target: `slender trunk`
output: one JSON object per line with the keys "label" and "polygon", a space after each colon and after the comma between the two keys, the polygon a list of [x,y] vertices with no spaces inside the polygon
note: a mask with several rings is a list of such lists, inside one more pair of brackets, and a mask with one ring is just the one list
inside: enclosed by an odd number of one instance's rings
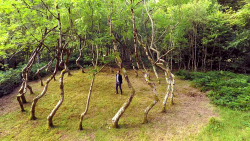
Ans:
{"label": "slender trunk", "polygon": [[152,64],[153,70],[159,84],[160,84],[160,80],[157,72],[156,67],[154,64]]}
{"label": "slender trunk", "polygon": [[35,74],[39,79],[41,83],[41,86],[43,86],[43,82],[41,76],[40,75],[40,71],[44,70],[46,68],[51,64],[52,64],[52,63],[54,59],[53,58],[50,62],[41,68],[37,70],[37,72]]}
{"label": "slender trunk", "polygon": [[[135,26],[135,21],[134,10],[131,8],[132,21],[133,25],[133,40],[135,53],[136,59],[136,64],[138,69],[140,69],[139,58],[137,49],[137,45],[136,36],[137,30]],[[138,76],[139,75],[135,76],[138,77]]]}
{"label": "slender trunk", "polygon": [[60,107],[64,100],[64,87],[63,78],[65,73],[67,73],[66,69],[65,69],[61,71],[61,74],[59,79],[60,85],[61,94],[59,95],[61,95],[61,99],[59,100],[57,104],[47,118],[48,120],[48,127],[53,127],[53,122],[52,120],[57,111]]}
{"label": "slender trunk", "polygon": [[171,86],[171,90],[170,93],[171,95],[170,100],[170,104],[173,105],[174,103],[173,99],[174,97],[174,88],[175,82],[175,78],[174,74],[171,73],[170,76],[171,74],[171,84],[170,82]]}
{"label": "slender trunk", "polygon": [[146,72],[144,76],[145,80],[149,86],[153,89],[154,95],[154,99],[153,103],[152,103],[145,109],[143,123],[147,123],[148,121],[147,117],[149,112],[156,104],[159,100],[158,96],[157,95],[156,87],[154,83],[150,82],[149,76],[148,72],[147,74]]}
{"label": "slender trunk", "polygon": [[[46,84],[44,87],[43,92],[42,90],[41,94],[34,98],[31,106],[30,113],[30,118],[31,120],[35,120],[36,119],[35,112],[35,108],[38,101],[40,99],[46,94],[48,87],[49,84],[54,77],[54,81],[55,80],[55,76],[58,70],[59,64],[60,51],[58,50],[60,50],[59,47],[59,40],[57,40],[57,56],[55,57],[56,61],[56,63],[53,73],[52,73],[50,78],[47,79]],[[53,61],[53,59],[50,64],[49,63],[47,70],[50,67]]]}
{"label": "slender trunk", "polygon": [[[117,45],[115,40],[112,40],[113,45],[114,47],[114,51],[116,54],[116,59],[117,65],[118,65],[120,69],[122,69],[124,77],[128,85],[128,86],[130,89],[131,90],[130,95],[128,99],[119,110],[112,119],[112,127],[114,128],[118,128],[118,123],[120,118],[123,114],[127,108],[130,104],[135,94],[135,90],[132,85],[127,74],[127,72],[125,68],[123,68],[122,63],[122,61],[118,52],[117,51]],[[110,35],[113,36],[114,36],[113,30],[112,27],[112,20],[110,15],[109,19],[110,31]]]}
{"label": "slender trunk", "polygon": [[[48,86],[50,82],[55,76],[57,71],[57,67],[56,66],[53,74],[52,74],[50,78],[47,79],[46,84],[41,94],[34,98],[32,103],[31,110],[30,109],[31,114],[30,118],[31,120],[35,120],[36,119],[35,112],[35,107],[39,99],[43,97],[47,91],[48,87]],[[59,64],[58,62],[57,65]]]}
{"label": "slender trunk", "polygon": [[206,64],[207,52],[207,44],[205,48],[204,61],[204,73],[206,70]]}
{"label": "slender trunk", "polygon": [[37,63],[40,64],[40,53],[38,53],[37,58]]}
{"label": "slender trunk", "polygon": [[166,88],[167,92],[164,98],[163,103],[162,111],[160,112],[166,112],[166,105],[168,98],[170,94],[171,88],[171,81],[168,76],[167,72],[165,72],[165,77],[167,84],[167,90]]}
{"label": "slender trunk", "polygon": [[92,78],[93,76],[92,81],[90,87],[87,101],[85,111],[81,114],[80,119],[79,126],[79,130],[83,130],[82,126],[82,122],[84,117],[87,113],[89,108],[90,99],[92,92],[92,88],[94,83],[95,77],[96,74],[93,74]]}
{"label": "slender trunk", "polygon": [[92,46],[91,51],[92,57],[92,61],[91,61],[93,66],[95,66],[94,59],[95,56],[94,51],[94,45],[92,43],[91,48]]}
{"label": "slender trunk", "polygon": [[197,69],[197,39],[196,41],[197,37],[197,25],[194,27],[196,27],[194,31],[194,42],[195,46],[194,57],[194,70],[196,73]]}

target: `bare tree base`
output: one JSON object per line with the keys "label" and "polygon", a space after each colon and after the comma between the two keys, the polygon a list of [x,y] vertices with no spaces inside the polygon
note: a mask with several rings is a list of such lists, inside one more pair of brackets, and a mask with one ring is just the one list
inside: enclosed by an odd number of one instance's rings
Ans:
{"label": "bare tree base", "polygon": [[35,120],[38,119],[34,116],[30,116],[30,120]]}
{"label": "bare tree base", "polygon": [[17,100],[20,106],[21,110],[21,112],[24,112],[25,111],[23,105],[22,101],[21,100],[21,96],[18,95],[17,98]]}
{"label": "bare tree base", "polygon": [[79,124],[79,130],[83,130],[82,123],[81,121]]}
{"label": "bare tree base", "polygon": [[54,126],[52,122],[52,119],[48,119],[48,128],[53,128]]}
{"label": "bare tree base", "polygon": [[119,128],[121,127],[117,124],[119,123],[114,123],[116,124],[113,124],[109,127],[114,128]]}
{"label": "bare tree base", "polygon": [[162,108],[161,113],[166,113],[166,108]]}
{"label": "bare tree base", "polygon": [[147,117],[146,119],[145,116],[142,123],[144,124],[148,123]]}

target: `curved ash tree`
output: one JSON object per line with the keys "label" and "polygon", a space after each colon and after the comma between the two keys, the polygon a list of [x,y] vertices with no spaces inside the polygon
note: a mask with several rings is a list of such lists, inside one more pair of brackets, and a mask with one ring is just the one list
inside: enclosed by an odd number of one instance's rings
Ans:
{"label": "curved ash tree", "polygon": [[[59,79],[60,85],[61,94],[61,98],[58,102],[54,108],[48,116],[47,118],[48,122],[48,127],[53,127],[53,118],[57,111],[60,107],[62,104],[64,100],[64,85],[63,81],[65,72],[66,74],[67,72],[69,76],[70,74],[67,66],[69,57],[70,57],[71,51],[71,49],[67,49],[68,42],[66,42],[63,46],[62,40],[62,36],[61,21],[58,4],[56,4],[57,18],[56,18],[58,22],[59,38],[59,46],[57,51],[60,52],[60,59],[61,59],[59,63],[59,67],[64,68],[61,72]],[[66,53],[66,60],[63,59],[64,53]],[[59,52],[58,55],[59,57]]]}
{"label": "curved ash tree", "polygon": [[[80,47],[80,51],[79,56],[76,60],[76,65],[81,69],[82,73],[85,73],[83,66],[79,64],[79,60],[81,59],[82,55],[82,51],[84,48],[80,45],[82,45],[82,41],[81,36],[79,40],[81,41],[79,41]],[[85,38],[84,42],[85,44],[85,40],[86,40]]]}
{"label": "curved ash tree", "polygon": [[51,65],[53,62],[55,58],[54,57],[51,61],[41,68],[37,70],[37,72],[35,74],[39,79],[42,87],[43,85],[44,87],[42,77],[40,76],[40,72],[45,69],[49,70],[48,69],[48,67],[51,66]]}
{"label": "curved ash tree", "polygon": [[33,92],[31,86],[28,85],[28,75],[30,72],[34,63],[36,57],[38,53],[42,51],[44,47],[43,45],[45,40],[45,39],[49,33],[55,29],[56,27],[53,28],[48,31],[46,27],[45,30],[42,36],[42,38],[39,42],[39,43],[34,51],[33,51],[31,56],[27,64],[24,68],[22,72],[22,81],[21,88],[19,90],[19,94],[17,96],[17,100],[19,103],[21,110],[21,111],[25,111],[23,105],[23,103],[26,103],[25,93],[27,92],[27,88],[29,89],[32,94]]}
{"label": "curved ash tree", "polygon": [[127,83],[129,88],[130,88],[130,95],[128,99],[122,106],[115,115],[112,119],[112,128],[118,128],[118,123],[120,118],[123,114],[125,111],[129,106],[132,100],[135,95],[135,90],[132,85],[127,74],[127,72],[125,68],[123,67],[121,58],[120,57],[119,53],[117,49],[117,45],[114,35],[113,30],[112,19],[111,14],[112,16],[112,11],[109,17],[108,21],[110,28],[110,36],[113,38],[112,41],[114,49],[115,60],[117,64],[122,71],[125,79]]}
{"label": "curved ash tree", "polygon": [[98,47],[96,44],[96,59],[95,63],[93,67],[94,67],[92,71],[89,72],[92,73],[92,80],[90,85],[88,97],[87,99],[85,111],[80,115],[80,117],[79,128],[78,126],[79,130],[83,130],[82,123],[83,119],[87,114],[89,108],[90,100],[91,96],[94,83],[95,77],[106,65],[108,63],[104,64],[101,68],[98,68],[98,58],[99,54],[98,51]]}
{"label": "curved ash tree", "polygon": [[[156,87],[155,83],[151,82],[150,79],[149,73],[145,67],[143,62],[142,62],[141,58],[136,51],[137,45],[137,37],[138,33],[136,28],[135,21],[134,9],[132,7],[131,9],[132,20],[133,28],[133,39],[134,43],[135,53],[138,69],[140,69],[139,65],[139,61],[142,65],[144,70],[141,70],[144,75],[144,78],[146,82],[152,89],[154,94],[154,98],[153,103],[152,103],[145,109],[144,114],[143,123],[147,123],[148,121],[147,116],[149,112],[156,104],[159,100],[156,89]],[[133,1],[131,0],[131,4],[133,4]]]}
{"label": "curved ash tree", "polygon": [[[143,0],[143,1],[145,8],[147,14],[150,20],[152,28],[151,37],[151,43],[149,47],[148,48],[150,49],[147,49],[147,47],[143,42],[143,41],[139,39],[138,34],[137,32],[137,39],[139,43],[144,49],[144,51],[148,59],[152,65],[152,66],[156,65],[159,68],[164,71],[165,75],[165,77],[167,84],[167,92],[164,98],[163,103],[162,112],[165,112],[166,110],[166,105],[169,95],[171,95],[171,104],[173,104],[174,90],[174,76],[171,72],[168,66],[168,63],[163,59],[162,58],[168,54],[171,50],[168,51],[164,54],[160,56],[160,52],[156,49],[153,47],[154,41],[154,24],[150,14],[149,13],[146,5],[145,0]],[[157,57],[155,62],[152,54],[152,56],[151,58],[150,54],[151,54],[155,53]],[[152,51],[154,52],[151,52]]]}
{"label": "curved ash tree", "polygon": [[35,108],[38,101],[40,99],[46,94],[49,84],[53,78],[55,78],[56,73],[58,72],[59,62],[60,53],[59,48],[59,41],[56,42],[58,42],[57,45],[57,56],[55,57],[56,59],[56,64],[54,70],[52,74],[46,81],[46,83],[41,94],[34,98],[32,103],[30,112],[31,112],[30,118],[31,120],[35,120],[36,119],[35,112]]}

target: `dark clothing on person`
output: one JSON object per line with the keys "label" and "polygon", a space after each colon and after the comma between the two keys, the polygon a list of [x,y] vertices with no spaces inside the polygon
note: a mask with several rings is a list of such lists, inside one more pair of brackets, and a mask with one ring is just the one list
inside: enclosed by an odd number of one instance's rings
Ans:
{"label": "dark clothing on person", "polygon": [[118,86],[122,95],[122,91],[121,84],[119,81],[117,84],[116,82],[116,94],[118,94]]}
{"label": "dark clothing on person", "polygon": [[[122,85],[122,75],[120,74],[116,74],[116,83],[120,82]],[[117,77],[118,77],[118,78],[117,79]]]}
{"label": "dark clothing on person", "polygon": [[118,94],[118,86],[122,95],[122,90],[121,86],[122,82],[122,75],[118,74],[116,74],[116,94]]}

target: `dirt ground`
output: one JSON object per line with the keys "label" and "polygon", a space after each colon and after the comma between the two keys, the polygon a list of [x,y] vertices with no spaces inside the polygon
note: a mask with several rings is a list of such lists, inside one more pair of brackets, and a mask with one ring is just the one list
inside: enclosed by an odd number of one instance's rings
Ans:
{"label": "dirt ground", "polygon": [[175,94],[174,105],[169,107],[166,115],[165,113],[163,117],[160,112],[153,120],[154,122],[153,126],[156,132],[152,134],[159,140],[166,140],[170,139],[181,140],[185,137],[192,135],[198,134],[200,130],[204,125],[208,123],[210,117],[218,117],[218,115],[215,111],[213,105],[210,104],[208,97],[206,97],[205,93],[200,92],[198,89],[192,87],[185,81],[177,79],[175,87]]}

